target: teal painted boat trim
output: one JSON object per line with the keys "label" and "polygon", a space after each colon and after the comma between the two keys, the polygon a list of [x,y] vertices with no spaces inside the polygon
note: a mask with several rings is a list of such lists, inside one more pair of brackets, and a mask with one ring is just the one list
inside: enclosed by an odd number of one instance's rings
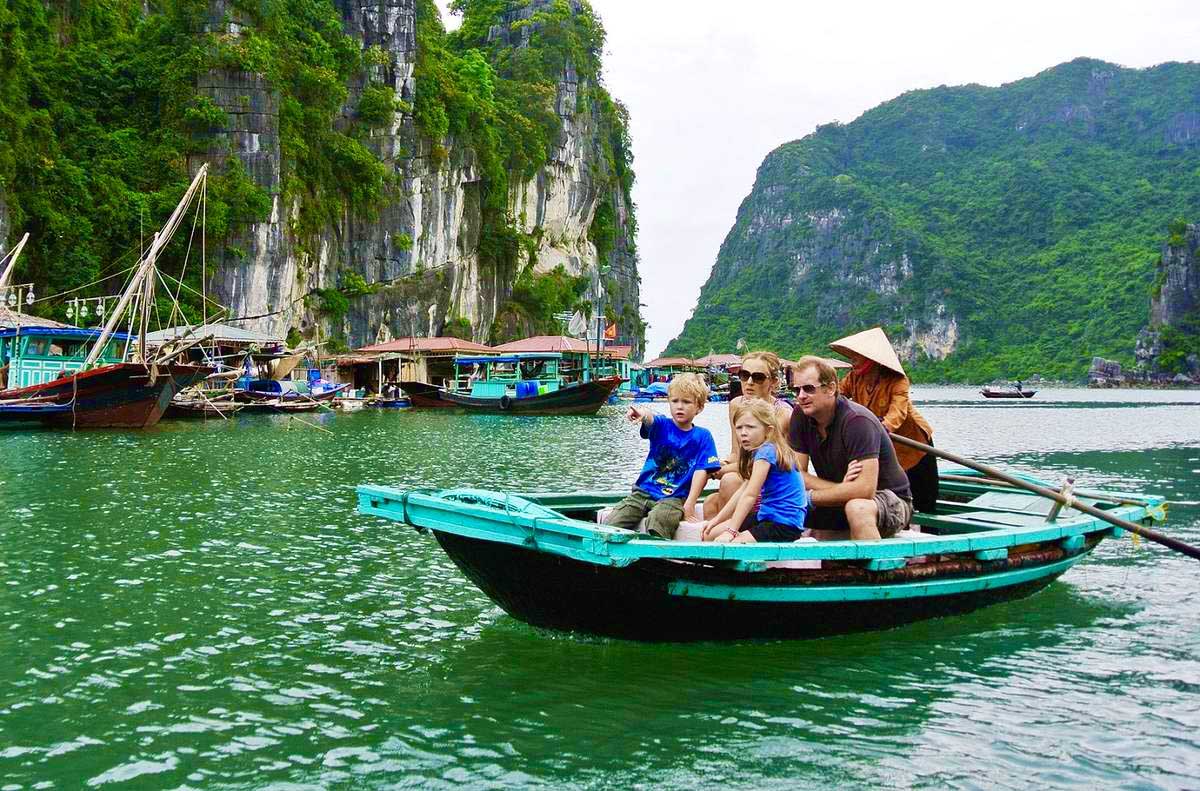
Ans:
{"label": "teal painted boat trim", "polygon": [[978,560],[983,561],[999,560],[1008,558],[1008,550],[1003,547],[998,549],[981,550],[974,553],[974,557]]}
{"label": "teal painted boat trim", "polygon": [[868,570],[875,571],[886,571],[904,567],[908,561],[903,558],[887,558],[883,559],[871,559],[866,562],[865,566]]}
{"label": "teal painted boat trim", "polygon": [[[1083,550],[1085,541],[1083,536],[1075,535],[1066,537],[1062,540],[1061,545],[1064,551],[1070,554],[1078,553]],[[1108,534],[1107,530],[1103,533]]]}
{"label": "teal painted boat trim", "polygon": [[724,585],[676,581],[668,582],[668,591],[671,595],[694,598],[781,603],[803,603],[884,600],[945,596],[1010,586],[1059,575],[1070,568],[1084,556],[1078,555],[1052,563],[1034,567],[993,573],[981,576],[919,582],[890,583],[883,585],[799,586]]}
{"label": "teal painted boat trim", "polygon": [[[739,571],[761,571],[769,561],[832,560],[862,561],[872,571],[901,567],[910,557],[961,554],[987,561],[1005,559],[1010,548],[1026,544],[1060,542],[1067,552],[1081,552],[1089,535],[1102,538],[1114,535],[1111,525],[1081,513],[1047,524],[1039,514],[972,512],[933,517],[940,529],[953,527],[957,532],[915,540],[801,542],[792,544],[725,544],[650,540],[641,534],[563,516],[559,511],[594,513],[598,506],[619,501],[620,493],[591,493],[536,495],[515,495],[472,489],[461,489],[430,492],[364,485],[359,487],[359,512],[465,537],[527,547],[597,565],[623,567],[646,558],[728,563]],[[1133,521],[1147,522],[1164,515],[1161,498],[1141,496],[1147,504],[1114,506],[1109,512]]]}

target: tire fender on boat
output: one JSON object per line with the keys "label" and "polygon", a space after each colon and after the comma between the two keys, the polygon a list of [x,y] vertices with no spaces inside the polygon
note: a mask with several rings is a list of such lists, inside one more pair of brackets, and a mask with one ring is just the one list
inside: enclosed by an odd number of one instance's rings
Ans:
{"label": "tire fender on boat", "polygon": [[499,401],[499,405],[502,410],[508,410],[512,403],[512,398],[507,395],[503,395]]}

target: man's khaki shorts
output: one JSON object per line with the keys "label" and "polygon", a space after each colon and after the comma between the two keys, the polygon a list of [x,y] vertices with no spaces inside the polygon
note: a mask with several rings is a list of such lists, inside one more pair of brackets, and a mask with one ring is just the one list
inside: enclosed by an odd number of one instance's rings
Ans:
{"label": "man's khaki shorts", "polygon": [[897,532],[906,528],[910,523],[914,510],[912,500],[902,498],[889,489],[885,489],[876,492],[873,499],[877,507],[877,528],[882,538],[889,538],[894,536]]}

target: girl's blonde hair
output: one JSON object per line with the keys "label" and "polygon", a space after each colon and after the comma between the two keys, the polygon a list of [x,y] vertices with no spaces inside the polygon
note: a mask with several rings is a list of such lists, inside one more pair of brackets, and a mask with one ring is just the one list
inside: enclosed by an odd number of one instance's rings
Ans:
{"label": "girl's blonde hair", "polygon": [[768,370],[769,378],[778,382],[781,380],[781,374],[782,364],[780,358],[776,353],[769,351],[755,351],[744,355],[741,361],[754,360],[760,360],[765,364]]}
{"label": "girl's blonde hair", "polygon": [[[779,428],[774,406],[763,399],[745,398],[733,409],[733,422],[735,426],[747,414],[766,428],[764,443],[774,443],[776,450],[778,465],[781,469],[789,471],[796,468],[797,462],[795,455]],[[754,453],[742,452],[739,459],[739,475],[745,480],[749,480],[754,460]]]}

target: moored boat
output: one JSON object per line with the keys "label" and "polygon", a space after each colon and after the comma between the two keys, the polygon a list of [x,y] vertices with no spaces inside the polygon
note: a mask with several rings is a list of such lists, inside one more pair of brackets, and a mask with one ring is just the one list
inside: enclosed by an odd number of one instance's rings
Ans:
{"label": "moored boat", "polygon": [[[739,544],[663,541],[596,523],[596,512],[617,502],[623,494],[516,495],[468,489],[425,492],[359,486],[359,511],[428,529],[463,573],[512,616],[536,626],[642,640],[684,640],[787,637],[804,638],[890,627],[932,617],[967,612],[990,604],[1025,597],[1048,585],[1084,558],[1104,539],[1123,532],[1091,514],[1056,509],[1050,501],[960,474],[943,481],[938,514],[916,514],[916,528],[886,540]],[[1133,522],[1150,522],[1166,518],[1161,496],[1092,493],[1077,500]]]}
{"label": "moored boat", "polygon": [[562,357],[560,352],[510,354],[499,356],[459,356],[454,361],[458,375],[450,387],[438,387],[426,383],[406,381],[398,385],[410,397],[413,407],[428,408],[458,408],[480,412],[537,415],[594,414],[604,405],[624,380],[617,376],[596,378],[567,384],[559,375],[558,364]]}
{"label": "moored boat", "polygon": [[157,423],[179,391],[201,380],[212,370],[206,367],[177,363],[159,365],[123,362],[130,337],[119,333],[109,337],[90,368],[85,364],[90,346],[103,339],[101,330],[56,326],[21,326],[0,330],[0,363],[6,370],[9,387],[0,390],[0,424],[9,426],[33,423],[59,427],[88,428],[147,428]]}
{"label": "moored boat", "polygon": [[164,417],[173,418],[185,418],[218,419],[230,417],[243,409],[244,405],[234,400],[230,391],[210,395],[201,390],[193,389],[183,391],[172,400]]}
{"label": "moored boat", "polygon": [[1014,387],[1010,388],[997,388],[986,386],[979,391],[984,398],[999,399],[1027,399],[1031,398],[1036,394],[1036,390],[1031,390]]}
{"label": "moored boat", "polygon": [[409,398],[395,397],[379,397],[368,399],[366,404],[368,407],[380,409],[405,409],[410,408],[413,404]]}
{"label": "moored boat", "polygon": [[[202,165],[179,203],[136,266],[134,272],[101,330],[62,326],[54,322],[38,325],[25,316],[5,322],[0,332],[0,370],[6,374],[0,390],[0,421],[6,425],[36,422],[53,426],[77,428],[145,428],[156,424],[179,391],[202,380],[214,370],[209,366],[188,364],[183,356],[191,345],[173,344],[148,352],[145,342],[149,318],[155,304],[156,260],[206,179],[208,165]],[[131,325],[140,328],[135,336],[115,331],[128,311]],[[8,277],[11,267],[0,278],[0,284]]]}

